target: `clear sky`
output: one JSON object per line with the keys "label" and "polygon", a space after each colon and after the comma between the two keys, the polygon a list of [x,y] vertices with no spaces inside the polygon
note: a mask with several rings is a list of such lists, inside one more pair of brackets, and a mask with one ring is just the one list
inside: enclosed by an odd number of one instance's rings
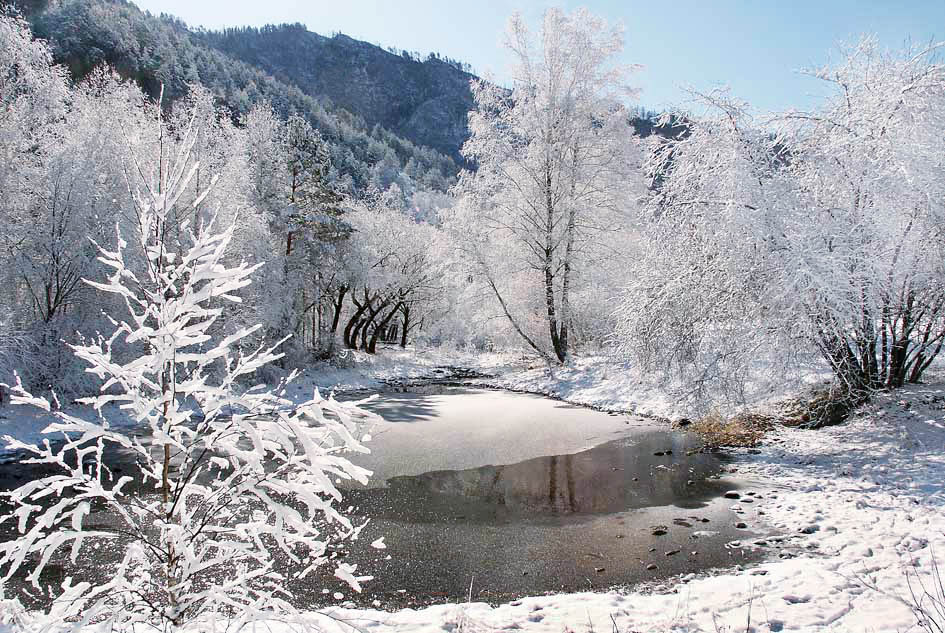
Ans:
{"label": "clear sky", "polygon": [[762,110],[810,107],[817,99],[819,83],[795,72],[836,58],[836,44],[855,39],[862,33],[876,34],[884,45],[898,48],[909,42],[945,41],[945,0],[757,0],[679,0],[673,1],[599,0],[547,2],[540,0],[241,0],[134,0],[138,6],[155,14],[166,12],[180,17],[191,26],[219,27],[300,21],[313,31],[327,36],[338,30],[355,38],[424,54],[433,52],[470,63],[478,74],[489,71],[502,82],[509,60],[499,43],[507,17],[518,9],[534,24],[548,5],[571,9],[581,5],[613,21],[622,21],[626,28],[625,62],[644,65],[635,82],[642,89],[638,103],[656,111],[686,101],[684,86],[702,89],[728,84],[735,94]]}

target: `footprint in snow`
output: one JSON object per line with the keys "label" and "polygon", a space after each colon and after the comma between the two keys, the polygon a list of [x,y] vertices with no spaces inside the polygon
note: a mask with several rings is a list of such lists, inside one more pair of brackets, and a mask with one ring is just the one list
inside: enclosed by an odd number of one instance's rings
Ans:
{"label": "footprint in snow", "polygon": [[782,599],[790,604],[801,604],[809,602],[812,596],[808,595],[800,596],[792,594],[788,594],[784,595]]}

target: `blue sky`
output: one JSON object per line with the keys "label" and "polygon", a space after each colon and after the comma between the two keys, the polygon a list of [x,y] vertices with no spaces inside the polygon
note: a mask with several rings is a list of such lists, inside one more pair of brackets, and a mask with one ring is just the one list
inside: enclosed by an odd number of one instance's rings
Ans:
{"label": "blue sky", "polygon": [[638,104],[659,110],[686,102],[685,85],[702,90],[728,84],[735,94],[762,110],[811,107],[820,91],[818,82],[795,72],[837,58],[837,43],[854,40],[862,33],[876,34],[884,45],[897,49],[908,42],[945,41],[945,0],[884,1],[872,0],[796,0],[792,1],[678,0],[674,2],[602,0],[547,2],[539,0],[295,0],[133,0],[143,9],[174,14],[193,26],[218,27],[301,21],[311,30],[326,35],[340,31],[358,39],[426,54],[432,51],[470,63],[479,74],[490,70],[500,82],[506,73],[509,59],[499,44],[507,17],[518,9],[534,24],[547,6],[559,6],[569,10],[581,5],[613,21],[622,21],[626,28],[625,62],[644,65],[634,81],[642,90]]}

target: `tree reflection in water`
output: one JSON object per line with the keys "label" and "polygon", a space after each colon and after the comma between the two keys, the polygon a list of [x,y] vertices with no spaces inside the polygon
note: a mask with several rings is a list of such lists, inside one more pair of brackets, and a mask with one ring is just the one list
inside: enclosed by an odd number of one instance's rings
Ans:
{"label": "tree reflection in water", "polygon": [[661,432],[637,435],[631,440],[614,441],[579,453],[536,458],[509,465],[483,467],[454,471],[435,471],[416,476],[396,477],[388,481],[392,492],[399,495],[448,497],[452,504],[464,502],[494,507],[496,512],[520,515],[571,515],[613,513],[635,508],[673,504],[685,507],[695,507],[719,493],[720,485],[714,478],[722,471],[723,459],[718,455],[699,452],[699,440],[692,435]]}

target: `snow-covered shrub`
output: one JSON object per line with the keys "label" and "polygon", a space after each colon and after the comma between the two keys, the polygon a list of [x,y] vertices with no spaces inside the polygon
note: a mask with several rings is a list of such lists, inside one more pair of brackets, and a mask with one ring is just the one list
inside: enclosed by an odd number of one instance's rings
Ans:
{"label": "snow-covered shrub", "polygon": [[[0,546],[0,566],[5,580],[24,579],[52,599],[44,613],[20,614],[37,631],[63,631],[94,622],[105,630],[136,631],[144,624],[166,631],[238,630],[251,621],[276,620],[306,624],[306,618],[291,605],[292,586],[328,560],[328,541],[355,537],[361,529],[332,506],[341,496],[334,483],[342,478],[365,482],[369,474],[340,454],[344,451],[367,451],[356,434],[355,417],[368,416],[354,405],[321,398],[317,392],[298,407],[262,386],[244,390],[240,382],[280,357],[275,347],[242,348],[241,343],[261,326],[244,327],[219,339],[211,336],[227,302],[236,303],[258,265],[225,263],[235,230],[233,223],[218,227],[216,214],[205,208],[196,212],[207,196],[200,195],[184,204],[181,199],[198,167],[190,157],[197,132],[186,128],[177,147],[168,142],[151,172],[136,164],[144,177],[143,189],[135,193],[137,230],[130,245],[120,233],[114,249],[100,247],[99,261],[110,273],[104,281],[88,282],[106,296],[117,298],[124,309],[110,316],[113,333],[71,347],[102,385],[100,394],[83,400],[100,414],[92,423],[64,412],[45,399],[30,395],[19,382],[12,387],[15,404],[39,406],[57,419],[44,430],[50,440],[32,447],[7,437],[8,446],[30,453],[27,462],[47,464],[59,472],[29,482],[5,495],[9,506],[0,521],[17,534]],[[66,579],[59,588],[45,586],[44,569],[67,551],[73,563],[105,540],[124,553],[115,573],[90,581]],[[141,436],[113,431],[106,416],[116,406],[142,426]],[[132,454],[139,467],[130,473],[108,470],[108,454],[116,449]],[[336,576],[358,591],[362,580],[351,565],[334,561]],[[113,353],[120,343],[138,354]]]}
{"label": "snow-covered shrub", "polygon": [[891,388],[918,381],[945,344],[945,179],[945,149],[940,140],[945,129],[945,66],[935,58],[936,47],[891,54],[881,51],[874,40],[868,39],[849,49],[843,63],[813,72],[830,86],[830,94],[815,112],[789,112],[770,120],[758,120],[747,105],[720,91],[698,96],[708,109],[704,116],[685,116],[685,133],[657,143],[648,163],[653,189],[643,233],[647,246],[617,312],[617,347],[658,370],[672,370],[697,396],[726,394],[738,401],[763,372],[773,386],[817,357],[836,377],[830,399],[848,408],[876,388]]}

